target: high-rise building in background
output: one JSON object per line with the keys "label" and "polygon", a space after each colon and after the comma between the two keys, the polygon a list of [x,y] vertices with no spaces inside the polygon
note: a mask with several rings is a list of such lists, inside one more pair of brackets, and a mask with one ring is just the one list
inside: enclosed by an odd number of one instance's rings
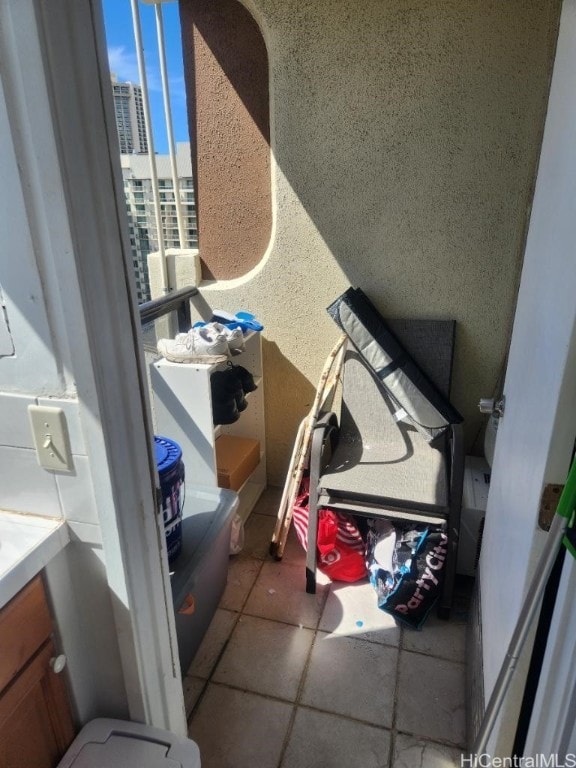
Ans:
{"label": "high-rise building in background", "polygon": [[121,154],[130,154],[134,153],[141,154],[147,153],[148,145],[142,98],[142,90],[140,86],[131,82],[119,82],[115,74],[111,73],[111,79],[113,92],[116,123]]}
{"label": "high-rise building in background", "polygon": [[[147,258],[149,253],[158,250],[158,236],[149,161],[149,155],[122,154],[121,163],[130,230],[130,237],[139,303],[150,300],[150,293]],[[168,155],[155,155],[158,180],[162,224],[165,248],[198,248],[196,212],[192,175],[190,143],[178,143],[176,155],[184,229],[185,242],[180,244],[174,190],[171,171],[170,159]]]}
{"label": "high-rise building in background", "polygon": [[[142,99],[142,88],[133,82],[119,82],[115,74],[111,74],[116,123],[121,155],[121,162],[130,231],[130,237],[139,304],[150,299],[150,290],[147,259],[149,253],[158,250],[157,224],[150,173],[150,162]],[[197,248],[197,227],[189,143],[178,143],[176,157],[179,180],[181,206],[184,220],[184,243],[180,243],[170,160],[168,155],[155,155],[165,248]]]}

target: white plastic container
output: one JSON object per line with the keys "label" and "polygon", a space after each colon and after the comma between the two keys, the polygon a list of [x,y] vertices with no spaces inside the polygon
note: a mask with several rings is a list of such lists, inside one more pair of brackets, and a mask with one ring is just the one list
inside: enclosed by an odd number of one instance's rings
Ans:
{"label": "white plastic container", "polygon": [[200,754],[197,745],[189,739],[181,739],[172,733],[141,724],[111,719],[95,719],[88,723],[80,732],[60,762],[57,768],[201,768]]}
{"label": "white plastic container", "polygon": [[465,459],[465,468],[457,565],[456,569],[458,574],[469,576],[475,576],[480,552],[489,490],[491,469],[485,458],[468,456]]}

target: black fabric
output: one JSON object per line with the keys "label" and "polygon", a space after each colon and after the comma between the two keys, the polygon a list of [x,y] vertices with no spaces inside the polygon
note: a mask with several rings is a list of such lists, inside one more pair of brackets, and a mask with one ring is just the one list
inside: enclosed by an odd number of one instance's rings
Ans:
{"label": "black fabric", "polygon": [[233,423],[239,419],[239,413],[247,408],[247,403],[239,380],[236,374],[230,368],[222,371],[216,371],[210,376],[213,416],[213,421],[214,425],[221,425]]}
{"label": "black fabric", "polygon": [[[360,288],[350,288],[330,305],[327,310],[338,326],[348,334],[351,341],[365,361],[373,371],[377,380],[393,399],[398,406],[406,411],[405,420],[412,424],[429,441],[435,440],[447,430],[450,424],[462,423],[463,419],[460,414],[416,363],[394,334],[378,311]],[[390,360],[384,367],[375,369],[366,356],[366,339],[353,338],[358,332],[342,321],[341,313],[342,305],[346,305],[350,311]],[[392,390],[386,380],[399,370],[408,378],[413,386],[411,395],[404,394],[401,399]],[[418,398],[422,398],[432,406],[438,414],[435,423],[425,424],[413,415],[417,410]]]}
{"label": "black fabric", "polygon": [[211,387],[213,414],[213,424],[218,425],[231,424],[238,420],[240,412],[244,411],[248,405],[245,395],[256,390],[257,386],[251,373],[245,367],[234,365],[230,361],[225,369],[216,371],[211,376]]}
{"label": "black fabric", "polygon": [[230,362],[229,365],[239,378],[240,384],[245,394],[255,391],[257,388],[253,375],[243,366],[235,365]]}

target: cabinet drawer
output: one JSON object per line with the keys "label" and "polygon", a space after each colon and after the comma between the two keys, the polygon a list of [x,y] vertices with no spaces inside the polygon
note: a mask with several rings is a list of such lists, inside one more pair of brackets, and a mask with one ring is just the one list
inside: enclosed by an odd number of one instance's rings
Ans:
{"label": "cabinet drawer", "polygon": [[51,618],[41,577],[36,577],[15,597],[0,611],[0,645],[2,649],[0,656],[0,691],[2,691],[34,654],[51,634],[52,630]]}

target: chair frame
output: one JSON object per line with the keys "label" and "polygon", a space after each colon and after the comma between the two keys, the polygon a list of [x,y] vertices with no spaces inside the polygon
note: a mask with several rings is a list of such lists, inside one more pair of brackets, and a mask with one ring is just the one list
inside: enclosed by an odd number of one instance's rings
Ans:
{"label": "chair frame", "polygon": [[[322,472],[328,464],[326,458],[327,448],[335,448],[339,430],[338,416],[333,412],[326,412],[320,415],[314,427],[311,446],[309,467],[310,475],[308,542],[316,542],[318,529],[318,511],[320,507],[336,509],[369,518],[385,518],[392,521],[400,519],[423,523],[446,523],[448,544],[443,583],[437,610],[440,618],[448,619],[452,608],[457,557],[464,474],[464,441],[462,424],[451,424],[446,437],[450,445],[446,447],[446,456],[448,463],[448,495],[447,504],[432,508],[412,503],[408,499],[406,506],[398,504],[398,500],[365,494],[349,494],[341,498],[330,497],[321,486]],[[314,595],[316,587],[317,547],[309,545],[307,549],[306,568],[306,591]]]}

